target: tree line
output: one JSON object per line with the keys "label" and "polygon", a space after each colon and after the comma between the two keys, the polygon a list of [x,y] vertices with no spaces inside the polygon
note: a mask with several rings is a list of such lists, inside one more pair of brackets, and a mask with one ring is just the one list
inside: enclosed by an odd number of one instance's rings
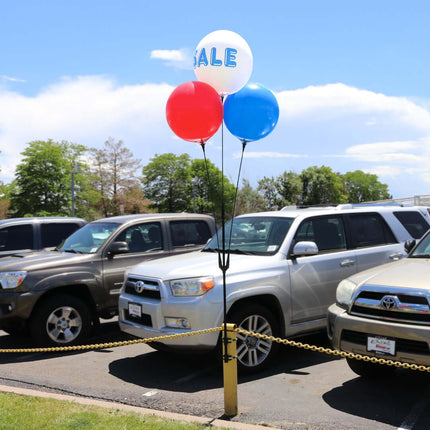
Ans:
{"label": "tree line", "polygon": [[188,154],[176,155],[171,153],[157,154],[144,166],[122,142],[109,138],[101,149],[91,148],[65,141],[57,142],[50,140],[29,142],[22,154],[23,158],[16,168],[14,180],[8,184],[0,184],[0,218],[29,216],[74,215],[90,220],[115,215],[154,212],[185,212],[212,213],[218,218],[224,204],[226,217],[243,213],[278,209],[288,205],[309,205],[347,203],[356,203],[391,198],[387,185],[380,182],[377,176],[358,170],[344,174],[337,173],[327,166],[312,166],[299,173],[287,171],[276,177],[263,177],[254,189],[246,178],[242,180],[242,185],[238,190],[209,159],[192,159]]}

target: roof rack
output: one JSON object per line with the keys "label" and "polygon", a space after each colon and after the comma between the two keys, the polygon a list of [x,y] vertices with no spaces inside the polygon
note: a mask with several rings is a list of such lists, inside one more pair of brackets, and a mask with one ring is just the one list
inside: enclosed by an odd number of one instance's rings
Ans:
{"label": "roof rack", "polygon": [[315,210],[320,209],[335,208],[339,205],[335,204],[318,204],[316,205],[294,205],[286,206],[281,209],[283,211],[291,210],[304,209],[310,209]]}
{"label": "roof rack", "polygon": [[339,210],[347,209],[351,209],[365,207],[373,207],[377,206],[381,207],[388,207],[392,206],[401,207],[411,207],[411,204],[403,203],[389,202],[381,203],[374,202],[370,203],[357,203],[335,204],[330,204],[308,205],[296,205],[286,206],[281,209],[283,211],[305,209],[309,209],[314,210],[331,208]]}

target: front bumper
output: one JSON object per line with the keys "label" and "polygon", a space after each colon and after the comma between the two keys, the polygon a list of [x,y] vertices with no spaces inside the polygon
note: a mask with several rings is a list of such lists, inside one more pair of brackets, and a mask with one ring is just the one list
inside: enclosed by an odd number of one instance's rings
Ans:
{"label": "front bumper", "polygon": [[[328,315],[327,334],[334,349],[357,354],[371,356],[420,365],[430,366],[430,327],[419,325],[407,324],[373,319],[350,315],[342,308],[335,304],[328,308]],[[394,356],[390,355],[383,355],[376,353],[367,351],[367,335],[384,337],[396,340],[396,352]]]}
{"label": "front bumper", "polygon": [[0,290],[0,329],[3,328],[10,327],[16,324],[20,324],[27,320],[30,316],[35,304],[39,297],[39,295],[35,295],[30,292],[19,292]]}
{"label": "front bumper", "polygon": [[[150,342],[158,342],[162,344],[176,349],[193,350],[208,350],[212,349],[216,346],[219,336],[219,331],[208,333],[195,335],[185,335],[190,332],[215,327],[213,321],[217,320],[213,312],[213,307],[211,312],[206,308],[206,303],[200,303],[201,307],[197,306],[195,302],[191,301],[188,305],[184,302],[183,306],[163,306],[162,302],[155,300],[139,300],[134,295],[121,294],[119,301],[119,326],[122,331],[139,338],[156,338],[164,336],[177,335],[184,334],[185,336],[177,337],[171,339],[159,340],[157,339]],[[165,316],[170,317],[185,318],[191,322],[191,329],[179,328],[173,328],[166,326]],[[129,303],[140,305],[143,315],[139,318],[135,318],[129,315]]]}

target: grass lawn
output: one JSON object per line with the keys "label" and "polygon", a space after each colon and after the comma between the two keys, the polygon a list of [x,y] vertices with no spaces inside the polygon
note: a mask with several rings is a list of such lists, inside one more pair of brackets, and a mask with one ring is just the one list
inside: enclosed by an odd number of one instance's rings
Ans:
{"label": "grass lawn", "polygon": [[[82,430],[168,430],[206,430],[210,427],[203,424],[167,419],[153,415],[135,413],[113,408],[109,409],[97,406],[85,405],[67,401],[29,396],[11,393],[0,393],[0,429],[5,430]],[[212,430],[218,428],[210,426]]]}

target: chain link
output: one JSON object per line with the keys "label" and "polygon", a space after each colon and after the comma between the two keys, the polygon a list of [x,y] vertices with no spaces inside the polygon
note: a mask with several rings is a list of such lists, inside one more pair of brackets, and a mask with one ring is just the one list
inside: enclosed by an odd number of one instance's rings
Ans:
{"label": "chain link", "polygon": [[417,370],[423,372],[430,372],[430,367],[419,365],[384,359],[373,356],[369,356],[346,352],[344,351],[338,351],[330,348],[318,347],[317,346],[294,341],[256,333],[239,328],[236,328],[236,332],[241,334],[263,339],[295,347],[340,357],[361,360],[374,363],[412,370]]}
{"label": "chain link", "polygon": [[153,342],[197,335],[210,333],[223,330],[222,326],[217,328],[206,329],[178,334],[150,338],[129,340],[88,345],[81,345],[58,347],[30,348],[6,349],[0,349],[0,353],[19,353],[52,352],[57,352],[81,350],[86,350],[110,348],[128,345]]}
{"label": "chain link", "polygon": [[[424,372],[430,372],[430,367],[414,364],[400,362],[387,359],[335,350],[330,348],[321,347],[291,340],[261,334],[235,327],[234,331],[241,334],[275,342],[290,346],[312,351],[340,357],[361,360],[368,362],[391,366]],[[184,337],[211,333],[224,330],[222,326],[213,328],[187,332],[185,333],[148,338],[104,343],[98,344],[57,347],[33,348],[0,349],[0,353],[25,353],[48,352],[58,352],[82,350],[90,350],[110,348],[129,345],[154,342]]]}

